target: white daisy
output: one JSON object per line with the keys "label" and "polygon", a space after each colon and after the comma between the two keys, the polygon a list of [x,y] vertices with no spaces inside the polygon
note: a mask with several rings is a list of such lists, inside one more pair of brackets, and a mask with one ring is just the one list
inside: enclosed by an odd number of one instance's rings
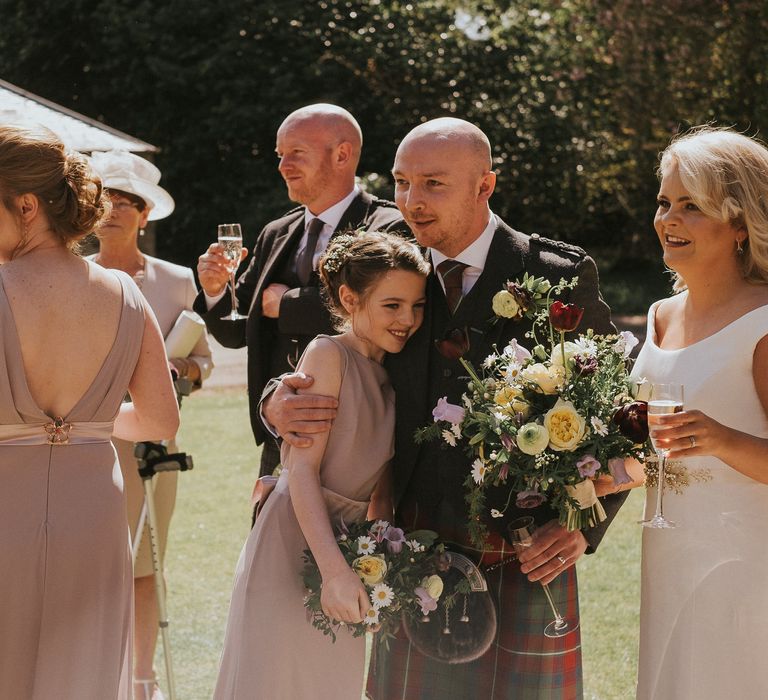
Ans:
{"label": "white daisy", "polygon": [[454,434],[451,430],[443,430],[441,434],[445,442],[452,447],[456,447],[456,438]]}
{"label": "white daisy", "polygon": [[394,592],[391,587],[384,583],[380,583],[375,586],[371,592],[370,597],[373,607],[377,610],[387,607],[391,604],[394,598]]}
{"label": "white daisy", "polygon": [[374,553],[376,549],[376,542],[369,537],[365,536],[361,536],[357,538],[357,553],[361,555],[370,554]]}
{"label": "white daisy", "polygon": [[472,467],[472,475],[474,480],[478,485],[482,484],[487,468],[483,462],[483,461],[478,458],[473,462]]}
{"label": "white daisy", "polygon": [[493,367],[493,365],[499,357],[494,353],[486,357],[482,365],[485,369],[489,369]]}
{"label": "white daisy", "polygon": [[412,551],[417,553],[425,551],[425,546],[420,543],[419,541],[414,539],[415,540],[406,540],[406,544]]}
{"label": "white daisy", "polygon": [[586,338],[582,336],[573,342],[575,349],[573,354],[583,358],[587,358],[595,356],[597,353],[597,345],[594,340]]}
{"label": "white daisy", "polygon": [[370,608],[367,612],[363,620],[364,624],[369,625],[374,625],[379,623],[379,614],[378,610],[374,608]]}
{"label": "white daisy", "polygon": [[453,433],[457,440],[462,438],[461,428],[460,424],[452,424],[451,429],[452,433]]}
{"label": "white daisy", "polygon": [[592,417],[590,420],[593,430],[597,435],[604,436],[608,435],[608,428],[606,424],[598,417]]}

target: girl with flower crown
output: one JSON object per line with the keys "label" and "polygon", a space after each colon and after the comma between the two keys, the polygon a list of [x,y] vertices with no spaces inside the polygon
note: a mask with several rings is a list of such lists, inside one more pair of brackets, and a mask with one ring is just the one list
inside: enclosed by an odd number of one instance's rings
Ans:
{"label": "girl with flower crown", "polygon": [[393,452],[394,426],[394,394],[382,364],[386,353],[397,353],[422,323],[428,265],[414,244],[387,233],[368,233],[335,238],[320,262],[320,274],[331,310],[339,321],[339,336],[318,336],[303,354],[298,368],[316,379],[308,393],[337,397],[340,406],[330,432],[316,436],[310,448],[282,446],[281,459],[283,468],[273,493],[265,503],[242,551],[236,574],[215,700],[243,700],[259,697],[259,688],[269,687],[268,696],[273,699],[317,698],[360,699],[363,690],[365,639],[340,632],[334,644],[310,624],[303,606],[302,553],[309,546],[323,578],[321,601],[324,613],[341,622],[361,623],[371,605],[359,575],[350,568],[339,549],[333,533],[333,524],[379,518],[392,520],[389,465]]}

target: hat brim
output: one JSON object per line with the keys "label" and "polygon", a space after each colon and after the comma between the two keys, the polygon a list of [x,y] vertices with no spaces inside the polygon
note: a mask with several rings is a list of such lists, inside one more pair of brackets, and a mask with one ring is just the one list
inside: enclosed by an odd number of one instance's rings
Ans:
{"label": "hat brim", "polygon": [[150,208],[148,220],[153,221],[165,218],[173,212],[175,207],[175,202],[169,193],[161,187],[134,177],[130,174],[123,174],[119,175],[111,175],[103,178],[103,186],[107,189],[119,190],[140,197]]}

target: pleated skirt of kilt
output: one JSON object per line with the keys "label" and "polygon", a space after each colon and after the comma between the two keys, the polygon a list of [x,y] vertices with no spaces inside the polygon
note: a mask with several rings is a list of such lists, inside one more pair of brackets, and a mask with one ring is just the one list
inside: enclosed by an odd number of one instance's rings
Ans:
{"label": "pleated skirt of kilt", "polygon": [[[544,636],[543,629],[554,618],[540,583],[531,584],[520,572],[514,561],[487,574],[488,586],[497,604],[498,630],[496,638],[488,652],[474,662],[462,664],[445,664],[423,656],[411,644],[402,629],[390,644],[389,652],[379,651],[368,681],[368,693],[373,700],[564,700],[579,700],[583,697],[580,630],[575,630],[561,638],[553,639]],[[578,587],[575,567],[571,567],[549,585],[554,599],[562,616],[578,619]]]}

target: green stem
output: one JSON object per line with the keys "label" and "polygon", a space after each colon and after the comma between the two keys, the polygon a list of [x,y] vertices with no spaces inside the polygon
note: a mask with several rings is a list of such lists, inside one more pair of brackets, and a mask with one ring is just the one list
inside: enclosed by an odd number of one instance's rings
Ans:
{"label": "green stem", "polygon": [[565,386],[567,386],[568,378],[568,365],[565,354],[564,345],[565,344],[564,337],[565,333],[562,331],[560,331],[560,339],[561,355],[563,363],[564,373],[564,380]]}
{"label": "green stem", "polygon": [[472,366],[463,358],[464,357],[459,358],[459,359],[464,368],[465,368],[476,387],[481,392],[485,390],[484,385]]}

